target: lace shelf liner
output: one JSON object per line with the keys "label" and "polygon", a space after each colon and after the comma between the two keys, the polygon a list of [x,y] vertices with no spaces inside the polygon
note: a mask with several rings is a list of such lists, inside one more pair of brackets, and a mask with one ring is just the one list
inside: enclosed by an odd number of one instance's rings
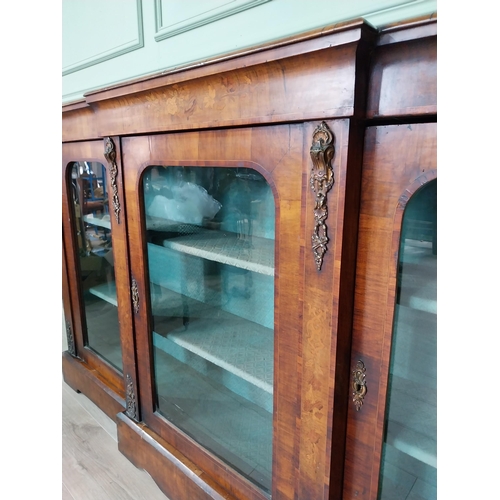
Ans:
{"label": "lace shelf liner", "polygon": [[[272,330],[252,322],[223,311],[218,311],[217,317],[201,319],[192,318],[189,326],[186,331],[182,329],[170,333],[167,338],[178,345],[236,375],[271,394],[273,390],[273,348],[274,338]],[[89,291],[104,300],[116,306],[117,304],[115,283],[93,286]],[[177,302],[173,298],[181,296],[171,290],[166,302],[171,305]],[[155,333],[155,343],[162,347],[161,336]]]}
{"label": "lace shelf liner", "polygon": [[241,235],[226,231],[212,230],[152,217],[147,217],[147,228],[151,230],[187,233],[164,240],[163,246],[180,252],[213,261],[270,276],[274,276],[274,240],[255,236]]}

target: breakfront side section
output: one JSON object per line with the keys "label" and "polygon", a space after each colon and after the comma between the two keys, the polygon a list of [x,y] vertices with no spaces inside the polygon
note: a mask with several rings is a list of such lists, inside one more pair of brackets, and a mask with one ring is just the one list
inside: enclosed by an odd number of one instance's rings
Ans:
{"label": "breakfront side section", "polygon": [[114,419],[117,412],[124,410],[125,401],[124,373],[128,365],[122,344],[131,334],[131,316],[129,310],[128,260],[126,238],[126,218],[123,194],[123,182],[119,166],[119,140],[108,139],[63,144],[62,184],[63,246],[64,265],[63,274],[63,301],[69,350],[63,355],[63,374],[67,383],[76,390],[84,393]]}
{"label": "breakfront side section", "polygon": [[437,111],[436,88],[437,23],[435,19],[422,19],[390,27],[380,33],[372,58],[366,115],[368,119],[364,145],[354,303],[351,363],[351,392],[349,401],[344,493],[346,499],[385,500],[407,498],[435,499],[437,474],[436,389],[436,358],[437,172]]}
{"label": "breakfront side section", "polygon": [[349,410],[345,498],[381,499],[416,498],[436,499],[437,473],[437,402],[436,371],[437,340],[436,317],[437,212],[436,123],[369,127],[366,134],[356,282],[352,356],[352,398]]}

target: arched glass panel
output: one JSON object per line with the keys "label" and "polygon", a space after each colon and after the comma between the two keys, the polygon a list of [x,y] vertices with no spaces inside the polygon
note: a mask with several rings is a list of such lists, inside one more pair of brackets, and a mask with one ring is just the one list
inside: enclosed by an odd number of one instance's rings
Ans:
{"label": "arched glass panel", "polygon": [[110,216],[108,206],[108,195],[105,167],[99,162],[75,162],[71,170],[71,189],[78,244],[80,274],[81,280],[80,285],[83,298],[84,326],[86,326],[86,345],[120,371],[122,371],[122,362],[115,280]]}
{"label": "arched glass panel", "polygon": [[437,309],[436,297],[437,289],[437,229],[437,181],[431,181],[414,194],[408,203],[404,214],[400,246],[396,304],[390,368],[381,475],[381,486],[379,496],[380,500],[436,500],[437,455],[437,392],[436,377],[437,331],[436,327]]}
{"label": "arched glass panel", "polygon": [[144,209],[146,216],[147,254],[153,330],[154,366],[157,411],[210,451],[265,491],[271,488],[274,342],[274,261],[275,209],[272,191],[262,175],[249,168],[151,166],[143,175]]}

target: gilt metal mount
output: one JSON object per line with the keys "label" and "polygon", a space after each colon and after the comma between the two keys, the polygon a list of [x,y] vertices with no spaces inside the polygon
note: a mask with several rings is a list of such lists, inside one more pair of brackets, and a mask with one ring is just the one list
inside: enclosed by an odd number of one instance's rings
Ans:
{"label": "gilt metal mount", "polygon": [[104,155],[108,163],[110,172],[112,192],[113,192],[112,199],[114,215],[118,224],[120,223],[120,215],[121,207],[118,193],[117,178],[118,172],[118,168],[116,162],[116,151],[115,146],[113,140],[108,136],[105,140],[105,148]]}
{"label": "gilt metal mount", "polygon": [[353,377],[352,384],[352,391],[353,401],[356,407],[356,411],[359,411],[364,402],[364,398],[366,394],[367,390],[366,383],[366,369],[364,364],[361,360],[357,360],[356,368],[352,372]]}
{"label": "gilt metal mount", "polygon": [[70,321],[66,321],[66,331],[67,341],[68,351],[72,356],[76,356],[76,352],[75,345],[74,337]]}
{"label": "gilt metal mount", "polygon": [[313,165],[310,178],[310,186],[315,196],[314,216],[315,222],[312,238],[312,248],[316,265],[319,272],[323,263],[324,254],[326,253],[328,240],[326,221],[328,216],[327,201],[327,194],[334,184],[334,178],[333,169],[331,163],[334,154],[333,135],[327,124],[323,121],[314,131],[310,154]]}
{"label": "gilt metal mount", "polygon": [[139,311],[139,294],[137,281],[133,278],[132,277],[131,292],[134,311],[137,314]]}
{"label": "gilt metal mount", "polygon": [[131,374],[127,374],[126,379],[127,383],[126,390],[126,415],[133,419],[137,421],[137,407],[134,386],[133,381],[130,375]]}

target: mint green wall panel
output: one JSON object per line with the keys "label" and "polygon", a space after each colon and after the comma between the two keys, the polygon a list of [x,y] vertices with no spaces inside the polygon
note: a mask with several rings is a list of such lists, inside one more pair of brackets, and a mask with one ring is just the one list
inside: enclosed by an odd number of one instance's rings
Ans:
{"label": "mint green wall panel", "polygon": [[63,70],[62,99],[63,103],[81,99],[85,92],[181,66],[342,21],[363,17],[366,21],[376,27],[411,18],[431,14],[437,12],[437,0],[282,0],[67,0],[63,0]]}
{"label": "mint green wall panel", "polygon": [[155,40],[159,41],[181,33],[235,14],[269,1],[271,0],[204,0],[201,2],[187,2],[184,0],[155,0],[155,11],[156,27]]}
{"label": "mint green wall panel", "polygon": [[110,0],[102,2],[83,0],[63,1],[62,18],[62,34],[63,38],[62,53],[63,76],[120,56],[128,52],[142,48],[144,44],[144,39],[142,17],[142,0],[128,0],[124,1]]}

